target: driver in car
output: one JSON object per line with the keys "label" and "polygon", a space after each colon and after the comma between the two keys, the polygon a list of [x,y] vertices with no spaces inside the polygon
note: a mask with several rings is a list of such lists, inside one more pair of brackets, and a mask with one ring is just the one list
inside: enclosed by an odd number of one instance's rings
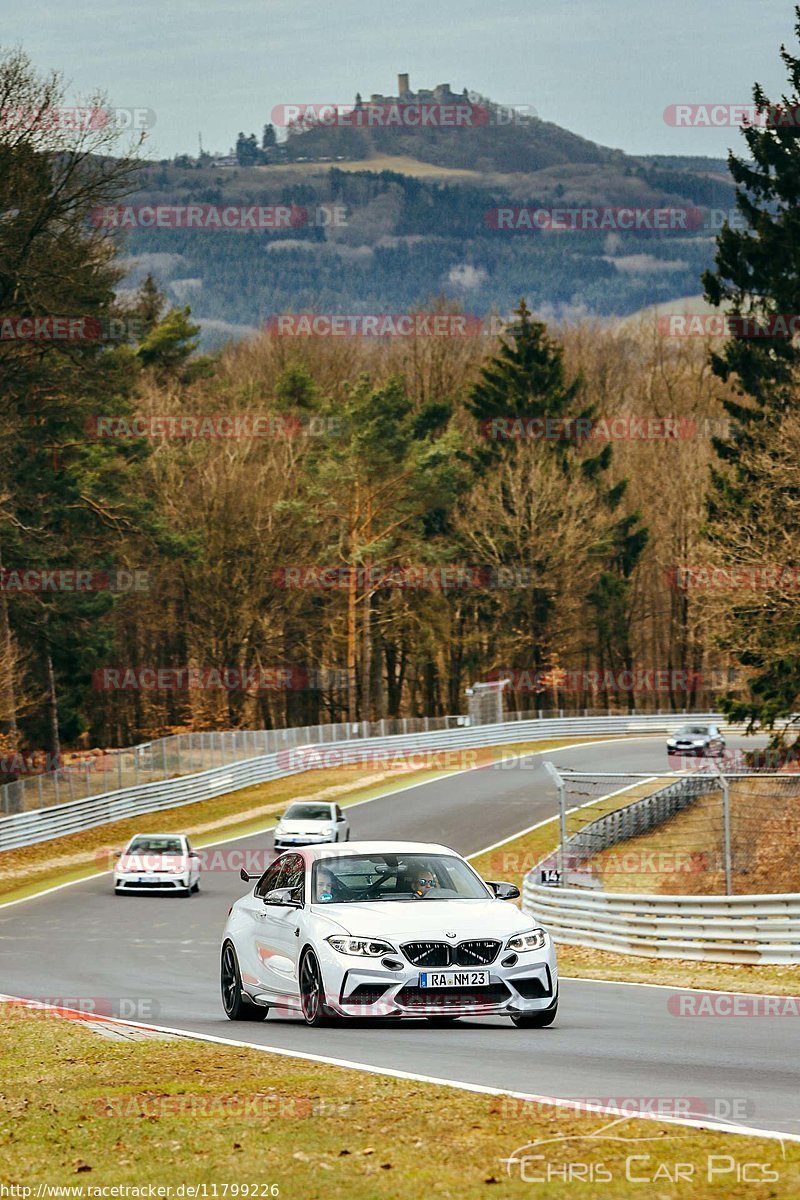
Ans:
{"label": "driver in car", "polygon": [[318,866],[316,876],[316,895],[315,897],[318,902],[333,902],[340,896],[341,889],[338,881],[330,870],[323,866]]}
{"label": "driver in car", "polygon": [[422,898],[426,897],[432,890],[438,888],[438,881],[431,870],[423,868],[418,868],[411,874],[410,881],[411,889],[415,896]]}

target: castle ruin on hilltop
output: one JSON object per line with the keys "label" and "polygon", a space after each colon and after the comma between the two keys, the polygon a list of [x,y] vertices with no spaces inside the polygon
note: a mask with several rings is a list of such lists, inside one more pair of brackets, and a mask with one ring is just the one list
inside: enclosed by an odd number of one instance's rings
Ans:
{"label": "castle ruin on hilltop", "polygon": [[[433,89],[422,89],[417,92],[413,92],[410,87],[410,75],[402,72],[398,77],[398,96],[387,96],[380,94],[372,94],[369,99],[369,104],[405,104],[419,102],[434,102],[442,104],[452,104],[464,101],[468,96],[466,87],[460,95],[452,91],[449,83],[439,84]],[[356,105],[363,103],[360,93],[356,98]]]}

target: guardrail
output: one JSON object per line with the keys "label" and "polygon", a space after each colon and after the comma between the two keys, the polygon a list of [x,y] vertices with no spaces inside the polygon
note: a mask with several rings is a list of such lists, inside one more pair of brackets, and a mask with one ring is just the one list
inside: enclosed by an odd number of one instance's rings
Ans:
{"label": "guardrail", "polygon": [[[192,774],[309,743],[329,744],[367,737],[407,736],[419,733],[442,732],[471,725],[468,715],[451,715],[438,718],[391,718],[373,722],[348,722],[267,730],[199,731],[171,735],[129,748],[93,753],[88,751],[79,759],[47,771],[28,773],[8,784],[0,785],[0,814],[7,815],[109,793],[111,789],[120,790]],[[567,714],[561,710],[536,710],[508,714],[506,723],[535,720],[607,717],[634,719],[637,713],[584,709],[581,713]],[[688,714],[656,713],[649,716],[682,723]]]}
{"label": "guardrail", "polygon": [[529,870],[523,882],[522,907],[533,919],[545,926],[557,942],[640,956],[734,963],[769,964],[800,963],[800,894],[700,895],[669,895],[645,893],[616,893],[566,886],[554,886],[540,882],[541,872],[554,867],[561,856],[579,864],[599,851],[652,828],[694,802],[698,796],[720,787],[720,777],[687,777],[589,824]]}
{"label": "guardrail", "polygon": [[[642,714],[633,716],[516,720],[493,725],[478,725],[397,736],[352,737],[338,742],[315,740],[304,746],[287,744],[283,749],[187,776],[117,790],[27,812],[20,812],[0,818],[0,851],[17,848],[138,815],[192,803],[313,768],[354,761],[382,750],[403,758],[421,751],[464,749],[565,737],[640,733],[665,734],[686,719],[683,714]],[[720,724],[723,719],[717,714],[696,714],[691,719]],[[273,731],[291,736],[292,741],[307,730]],[[312,734],[327,727],[311,727]]]}
{"label": "guardrail", "polygon": [[666,959],[674,958],[731,963],[773,964],[800,963],[800,894],[775,894],[732,896],[668,896],[645,894],[618,894],[541,886],[526,878],[523,891],[523,909],[549,930],[556,942],[634,955]]}

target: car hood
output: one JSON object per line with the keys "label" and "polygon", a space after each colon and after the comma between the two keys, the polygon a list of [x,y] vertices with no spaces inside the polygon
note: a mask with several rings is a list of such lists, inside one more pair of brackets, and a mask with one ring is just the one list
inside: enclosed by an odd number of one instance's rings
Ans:
{"label": "car hood", "polygon": [[316,903],[311,907],[314,914],[326,917],[352,935],[382,938],[397,942],[423,939],[450,940],[447,935],[456,939],[487,937],[509,937],[521,930],[533,927],[536,921],[509,902],[497,900],[423,900],[344,903]]}

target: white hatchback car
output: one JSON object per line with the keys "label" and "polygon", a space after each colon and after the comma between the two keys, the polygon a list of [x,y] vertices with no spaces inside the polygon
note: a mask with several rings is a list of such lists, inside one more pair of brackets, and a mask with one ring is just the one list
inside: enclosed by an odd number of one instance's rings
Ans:
{"label": "white hatchback car", "polygon": [[262,1020],[270,1007],[300,1012],[309,1025],[322,1025],[334,1017],[422,1017],[444,1024],[463,1016],[506,1015],[518,1026],[547,1027],[556,1017],[558,998],[556,955],[551,938],[532,918],[507,901],[520,896],[515,885],[484,882],[463,858],[447,847],[418,842],[352,842],[346,847],[311,847],[279,856],[259,879],[255,887],[232,906],[224,931],[221,950],[221,989],[224,1008],[230,1020]]}
{"label": "white hatchback car", "polygon": [[179,834],[141,834],[133,837],[126,848],[119,854],[114,871],[114,893],[118,895],[130,892],[173,892],[187,897],[199,890],[200,868],[199,854],[193,850],[187,837]]}
{"label": "white hatchback car", "polygon": [[290,806],[280,819],[275,829],[274,840],[275,849],[279,851],[289,848],[324,843],[348,841],[350,836],[349,822],[337,804],[333,803],[310,801],[297,801]]}

